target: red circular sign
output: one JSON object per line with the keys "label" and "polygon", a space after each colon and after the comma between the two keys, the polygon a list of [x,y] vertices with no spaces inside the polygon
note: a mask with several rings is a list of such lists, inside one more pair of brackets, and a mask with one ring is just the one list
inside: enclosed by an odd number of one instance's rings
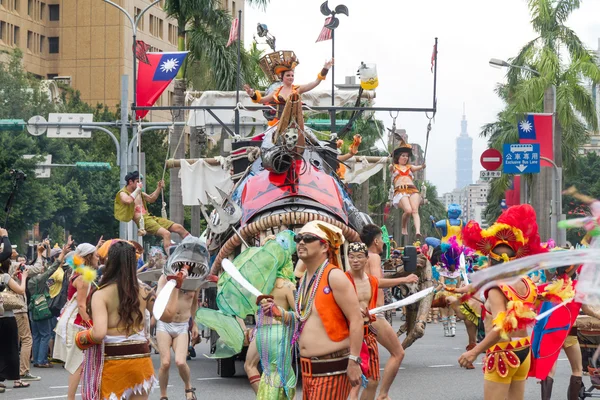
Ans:
{"label": "red circular sign", "polygon": [[499,150],[493,149],[487,149],[481,154],[480,161],[482,167],[488,171],[494,171],[498,169],[502,164],[503,160],[502,159],[502,155]]}

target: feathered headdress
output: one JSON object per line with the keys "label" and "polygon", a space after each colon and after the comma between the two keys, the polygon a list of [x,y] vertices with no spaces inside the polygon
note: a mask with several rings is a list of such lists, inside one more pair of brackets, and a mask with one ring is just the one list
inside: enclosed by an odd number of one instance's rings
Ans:
{"label": "feathered headdress", "polygon": [[[480,254],[487,256],[497,261],[508,261],[536,254],[547,252],[548,250],[541,245],[536,218],[535,212],[531,205],[525,204],[514,206],[509,208],[501,214],[496,223],[486,229],[482,229],[476,221],[469,221],[463,230],[462,235],[463,243],[472,248]],[[499,245],[505,245],[511,248],[516,255],[509,257],[505,254],[498,254],[493,251]]]}
{"label": "feathered headdress", "polygon": [[287,71],[294,70],[299,63],[299,61],[293,51],[286,50],[284,51],[278,51],[267,54],[260,59],[260,67],[265,74],[270,80],[272,82],[279,81],[282,73]]}
{"label": "feathered headdress", "polygon": [[439,258],[439,262],[442,268],[449,270],[451,266],[454,266],[454,270],[458,270],[460,263],[460,257],[462,254],[466,258],[472,255],[472,250],[463,245],[459,245],[457,241],[456,236],[452,236],[448,241],[441,244],[441,253]]}

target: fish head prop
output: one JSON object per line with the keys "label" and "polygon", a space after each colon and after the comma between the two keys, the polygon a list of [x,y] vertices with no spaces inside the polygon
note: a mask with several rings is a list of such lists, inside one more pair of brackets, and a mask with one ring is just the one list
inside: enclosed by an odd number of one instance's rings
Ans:
{"label": "fish head prop", "polygon": [[194,290],[199,288],[202,284],[206,282],[206,277],[209,272],[209,256],[208,251],[205,245],[199,238],[189,235],[177,246],[168,259],[163,269],[163,273],[168,277],[179,274],[186,265],[189,273],[182,287],[184,290]]}

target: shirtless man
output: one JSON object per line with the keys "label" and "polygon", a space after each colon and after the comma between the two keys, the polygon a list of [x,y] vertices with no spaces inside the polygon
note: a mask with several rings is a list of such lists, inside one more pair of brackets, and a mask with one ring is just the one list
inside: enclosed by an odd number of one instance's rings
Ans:
{"label": "shirtless man", "polygon": [[[383,315],[376,315],[376,320],[371,324],[377,333],[377,341],[389,351],[390,357],[384,368],[383,378],[381,384],[379,399],[389,399],[389,390],[395,378],[404,357],[404,350],[395,332]],[[361,235],[361,240],[368,248],[368,252],[367,273],[381,281],[377,293],[377,307],[384,305],[384,296],[382,288],[383,277],[380,254],[383,250],[383,241],[381,229],[376,225],[372,224],[364,225]],[[418,277],[411,273],[402,283],[414,283],[418,282]]]}
{"label": "shirtless man", "polygon": [[[387,288],[396,286],[405,283],[415,281],[416,275],[411,274],[410,276],[400,278],[379,280],[365,271],[368,264],[369,254],[367,247],[364,243],[356,242],[358,243],[351,243],[349,247],[348,259],[350,268],[346,273],[355,286],[358,297],[364,324],[364,340],[369,349],[369,362],[368,383],[360,398],[362,400],[371,400],[375,399],[378,383],[380,376],[379,365],[379,355],[377,343],[377,333],[371,325],[375,318],[369,314],[369,310],[375,308],[377,304],[379,288]],[[349,397],[353,400],[357,400],[360,388],[354,386]],[[378,397],[381,399],[387,398],[387,389]]]}
{"label": "shirtless man", "polygon": [[[185,390],[186,398],[190,400],[196,399],[195,390],[192,386],[189,366],[187,364],[188,345],[189,341],[188,332],[190,317],[196,314],[198,306],[198,298],[200,289],[192,291],[179,289],[179,294],[176,306],[176,312],[171,322],[157,321],[156,328],[156,334],[160,356],[161,364],[159,370],[159,381],[161,396],[161,400],[168,400],[167,393],[167,388],[169,377],[169,371],[171,359],[171,347],[175,354],[175,362],[185,386]],[[157,297],[167,282],[167,277],[163,275],[159,278],[157,290]],[[199,332],[197,326],[194,321],[192,328],[192,340],[199,336]]]}
{"label": "shirtless man", "polygon": [[[340,267],[339,248],[344,239],[340,229],[330,224],[319,221],[312,221],[303,226],[295,238],[298,256],[306,266],[306,272],[300,283],[296,306],[300,328],[299,344],[303,385],[303,400],[319,399],[330,400],[347,399],[352,386],[358,386],[361,381],[360,355],[363,332],[362,318],[356,293],[351,283]],[[268,299],[262,306],[265,313],[272,311],[275,317],[281,316],[285,319],[293,317],[293,313],[287,313],[274,306],[274,302]]]}
{"label": "shirtless man", "polygon": [[[164,186],[164,181],[160,180],[156,189],[150,196],[142,191],[143,185],[137,170],[126,175],[125,179],[126,185],[117,194],[114,201],[114,215],[116,219],[122,222],[130,222],[132,219],[140,229],[140,235],[142,236],[146,233],[163,237],[163,246],[168,255],[171,244],[171,232],[177,233],[182,239],[189,235],[189,232],[181,225],[169,220],[151,215],[147,207],[147,203],[153,203],[157,200],[161,190]],[[143,220],[143,232],[140,224],[140,220]]]}

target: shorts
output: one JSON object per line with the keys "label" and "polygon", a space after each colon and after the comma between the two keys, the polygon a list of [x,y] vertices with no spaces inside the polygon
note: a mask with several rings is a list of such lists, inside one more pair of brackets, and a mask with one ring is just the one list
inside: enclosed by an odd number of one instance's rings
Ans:
{"label": "shorts", "polygon": [[144,223],[144,227],[145,231],[149,234],[155,235],[161,227],[165,229],[169,230],[174,223],[174,222],[167,219],[162,218],[147,214],[143,214]]}
{"label": "shorts", "polygon": [[416,188],[397,188],[394,193],[394,195],[392,201],[392,205],[397,208],[402,198],[411,196],[414,194],[418,194],[419,190]]}
{"label": "shorts", "polygon": [[564,350],[565,349],[573,346],[579,343],[578,341],[578,337],[569,335],[566,339],[563,345]]}
{"label": "shorts", "polygon": [[188,333],[189,327],[189,322],[175,322],[167,323],[159,320],[158,322],[157,320],[156,331],[160,331],[168,333],[173,339],[181,335]]}
{"label": "shorts", "polygon": [[[514,340],[510,342],[501,342],[488,349],[483,364],[484,380],[505,384],[509,384],[514,381],[523,381],[527,379],[531,363],[530,338],[521,338],[523,339]],[[506,349],[511,347],[511,351]]]}

